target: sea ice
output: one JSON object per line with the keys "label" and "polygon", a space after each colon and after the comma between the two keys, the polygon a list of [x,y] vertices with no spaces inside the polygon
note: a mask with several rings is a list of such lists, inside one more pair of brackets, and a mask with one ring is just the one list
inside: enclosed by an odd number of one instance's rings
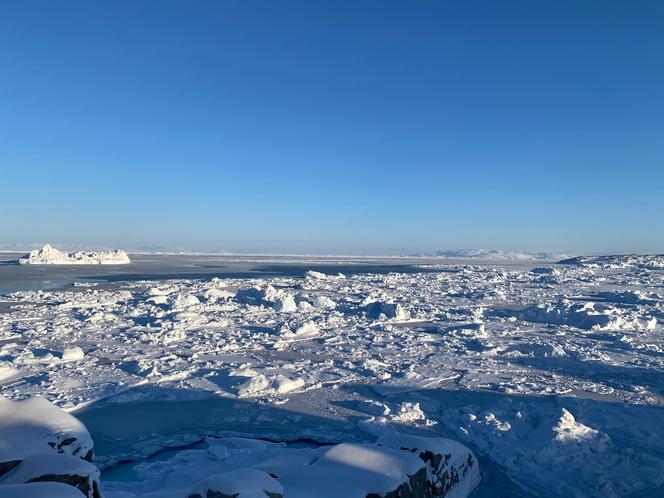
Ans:
{"label": "sea ice", "polygon": [[[11,404],[41,394],[60,407],[82,416],[126,406],[132,423],[120,429],[107,421],[94,429],[111,433],[95,463],[103,467],[122,460],[134,460],[140,474],[153,484],[186,468],[191,477],[178,489],[183,497],[198,481],[233,469],[234,449],[227,445],[227,458],[212,459],[205,448],[147,463],[148,455],[214,435],[264,437],[283,442],[301,439],[316,444],[371,441],[380,436],[404,433],[439,437],[453,435],[517,488],[551,496],[626,496],[659,492],[664,483],[664,432],[662,428],[664,352],[664,281],[656,257],[626,256],[580,260],[533,271],[529,264],[439,264],[422,272],[349,275],[345,278],[292,277],[149,281],[38,291],[22,291],[3,295],[0,311],[0,387]],[[296,459],[301,467],[309,464],[317,449],[278,448],[280,460]],[[142,487],[138,481],[104,482],[113,498]],[[184,461],[192,455],[211,462],[198,473]],[[213,409],[186,404],[191,400],[228,403]],[[41,449],[49,449],[45,439],[38,439]]]}

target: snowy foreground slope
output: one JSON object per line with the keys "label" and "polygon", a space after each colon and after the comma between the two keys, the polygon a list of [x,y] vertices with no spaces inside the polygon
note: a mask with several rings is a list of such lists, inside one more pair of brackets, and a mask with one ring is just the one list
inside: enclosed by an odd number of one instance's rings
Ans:
{"label": "snowy foreground slope", "polygon": [[[231,438],[215,438],[210,440],[205,450],[191,450],[177,460],[177,474],[168,468],[169,481],[160,492],[151,490],[150,496],[178,496],[196,498],[227,496],[250,498],[317,497],[363,497],[422,498],[437,496],[467,496],[478,484],[480,477],[476,458],[469,450],[458,443],[442,438],[391,435],[380,438],[375,444],[344,443],[316,448],[286,448],[281,445],[253,439]],[[83,425],[75,418],[39,397],[16,402],[0,397],[0,496],[16,498],[42,496],[54,498],[102,498],[98,468],[93,465],[92,439]]]}
{"label": "snowy foreground slope", "polygon": [[106,264],[110,265],[125,264],[130,264],[130,259],[123,250],[92,252],[86,252],[80,251],[69,253],[61,251],[47,244],[40,249],[36,249],[18,260],[19,264],[24,265],[28,264],[37,265],[89,265]]}
{"label": "snowy foreground slope", "polygon": [[425,447],[398,438],[418,436],[435,445],[461,443],[477,457],[483,476],[478,496],[661,496],[664,484],[664,272],[650,261],[633,263],[619,259],[608,264],[572,263],[517,271],[499,267],[440,265],[437,272],[342,276],[311,272],[304,278],[145,281],[103,287],[14,293],[3,298],[11,304],[0,315],[0,382],[4,396],[18,400],[40,394],[80,418],[95,439],[95,463],[102,469],[101,484],[105,497],[174,496],[255,480],[287,488],[290,475],[326,483],[321,476],[336,466],[380,475],[393,468],[393,483],[418,473],[418,459],[396,456],[386,448]]}

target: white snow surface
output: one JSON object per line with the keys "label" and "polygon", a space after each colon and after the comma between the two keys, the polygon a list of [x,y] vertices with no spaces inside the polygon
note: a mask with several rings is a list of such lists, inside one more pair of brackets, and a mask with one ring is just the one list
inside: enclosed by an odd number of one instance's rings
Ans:
{"label": "white snow surface", "polygon": [[239,469],[209,477],[199,483],[189,491],[188,495],[200,495],[201,498],[207,497],[209,493],[220,493],[237,498],[267,498],[269,493],[275,493],[283,494],[283,487],[273,478],[265,472],[254,469]]}
{"label": "white snow surface", "polygon": [[[3,396],[16,400],[42,395],[66,410],[76,410],[110,441],[96,462],[107,467],[123,459],[141,461],[161,449],[199,441],[203,436],[234,434],[283,441],[350,442],[359,444],[396,434],[454,438],[506,476],[525,496],[657,496],[664,485],[664,278],[653,257],[644,261],[628,256],[607,263],[542,265],[537,268],[494,265],[440,265],[440,272],[347,275],[344,279],[308,275],[304,278],[143,281],[104,286],[17,292],[2,297],[6,305],[0,313],[0,384]],[[187,453],[163,461],[138,463],[134,471],[154,484]],[[132,485],[108,478],[105,485],[119,498]],[[118,412],[133,422],[123,427],[110,426],[105,414]],[[209,473],[183,487],[185,492]]]}
{"label": "white snow surface", "polygon": [[26,484],[9,484],[0,486],[0,498],[84,498],[84,495],[76,488],[62,483],[54,482],[35,482]]}
{"label": "white snow surface", "polygon": [[[371,493],[385,494],[396,489],[403,483],[408,481],[408,476],[414,475],[423,465],[422,460],[409,452],[385,448],[370,444],[343,443],[318,451],[312,464],[299,468],[293,468],[293,472],[283,478],[289,488],[289,495],[295,498],[305,498],[309,497],[331,498],[343,496],[350,498],[362,498]],[[321,491],[312,493],[312,489]]]}
{"label": "white snow surface", "polygon": [[83,424],[73,416],[61,410],[42,397],[36,397],[19,401],[13,401],[0,395],[0,462],[20,460],[35,454],[46,454],[57,452],[83,458],[93,447],[92,438]]}
{"label": "white snow surface", "polygon": [[33,265],[92,265],[103,264],[108,265],[129,264],[130,260],[127,254],[123,250],[109,251],[89,252],[79,251],[68,253],[57,249],[46,243],[41,249],[36,249],[18,260],[19,264],[24,265],[28,264]]}

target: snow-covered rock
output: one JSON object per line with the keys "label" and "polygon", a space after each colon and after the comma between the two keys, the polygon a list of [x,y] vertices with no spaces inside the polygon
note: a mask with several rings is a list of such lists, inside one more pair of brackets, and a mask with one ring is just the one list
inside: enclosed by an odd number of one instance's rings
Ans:
{"label": "snow-covered rock", "polygon": [[217,497],[222,498],[226,497],[241,498],[283,498],[283,488],[279,482],[265,472],[254,469],[239,469],[210,477],[197,484],[189,493],[187,498],[210,498]]}
{"label": "snow-covered rock", "polygon": [[0,463],[10,461],[19,461],[32,454],[56,452],[71,455],[91,461],[92,457],[93,440],[85,427],[78,419],[61,410],[43,398],[36,397],[20,401],[13,401],[0,396]]}
{"label": "snow-covered rock", "polygon": [[396,434],[381,436],[376,443],[381,446],[410,451],[415,454],[426,463],[431,487],[431,494],[425,496],[442,496],[450,498],[468,496],[480,482],[480,475],[476,457],[470,449],[455,441],[444,438],[433,438]]}
{"label": "snow-covered rock", "polygon": [[44,399],[38,397],[20,401],[13,401],[0,397],[0,496],[29,496],[32,489],[36,496],[52,491],[54,496],[69,496],[73,494],[59,486],[48,485],[32,488],[26,485],[30,483],[60,483],[79,490],[79,496],[85,496],[89,498],[100,498],[99,471],[92,463],[92,440],[87,430],[80,421],[59,409]]}
{"label": "snow-covered rock", "polygon": [[382,437],[377,444],[365,444],[345,443],[317,449],[314,457],[305,465],[282,466],[278,464],[278,458],[260,465],[261,469],[271,473],[283,484],[286,496],[309,496],[323,498],[363,498],[367,497],[414,498],[426,498],[435,496],[466,497],[479,484],[479,472],[476,458],[472,452],[459,443],[446,439],[392,435]]}
{"label": "snow-covered rock", "polygon": [[260,465],[261,469],[276,476],[283,486],[285,491],[284,496],[328,498],[340,498],[390,497],[397,498],[404,497],[423,498],[431,495],[425,494],[429,485],[425,463],[421,459],[409,452],[370,444],[343,443],[329,447],[323,447],[316,450],[314,458],[307,464],[291,465],[284,468],[276,457],[272,462],[266,462]]}
{"label": "snow-covered rock", "polygon": [[[207,449],[183,449],[171,459],[160,459],[135,466],[134,470],[142,482],[161,476],[169,476],[164,479],[159,478],[136,494],[140,497],[184,496],[188,498],[231,497],[273,498],[278,497],[305,498],[430,498],[436,496],[452,498],[465,498],[473,491],[479,480],[477,462],[472,452],[460,444],[447,439],[395,435],[383,438],[375,444],[342,443],[315,447],[305,447],[237,437],[207,438]],[[118,491],[118,483],[110,483]],[[192,488],[191,481],[198,483]]]}
{"label": "snow-covered rock", "polygon": [[101,498],[99,479],[101,475],[95,465],[83,459],[71,455],[52,453],[47,453],[30,455],[21,460],[20,463],[0,477],[0,496],[3,496],[3,486],[7,484],[12,485],[39,482],[56,482],[66,484],[79,490],[85,496],[89,498]]}
{"label": "snow-covered rock", "polygon": [[24,265],[28,264],[39,265],[72,265],[77,264],[88,265],[105,264],[110,265],[129,264],[130,260],[127,254],[123,250],[110,251],[88,252],[80,251],[69,253],[59,250],[47,244],[40,249],[36,249],[18,260],[19,264]]}

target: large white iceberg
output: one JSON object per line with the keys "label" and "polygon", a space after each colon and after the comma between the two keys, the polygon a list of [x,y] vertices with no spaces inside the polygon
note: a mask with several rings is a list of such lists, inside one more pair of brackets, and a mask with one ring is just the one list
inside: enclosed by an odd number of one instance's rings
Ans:
{"label": "large white iceberg", "polygon": [[110,265],[125,264],[129,264],[130,260],[127,254],[123,250],[110,251],[88,252],[80,251],[68,253],[57,249],[46,243],[41,249],[34,250],[18,260],[19,264],[24,265],[28,264],[39,265],[70,265],[77,264],[88,265],[105,264]]}

